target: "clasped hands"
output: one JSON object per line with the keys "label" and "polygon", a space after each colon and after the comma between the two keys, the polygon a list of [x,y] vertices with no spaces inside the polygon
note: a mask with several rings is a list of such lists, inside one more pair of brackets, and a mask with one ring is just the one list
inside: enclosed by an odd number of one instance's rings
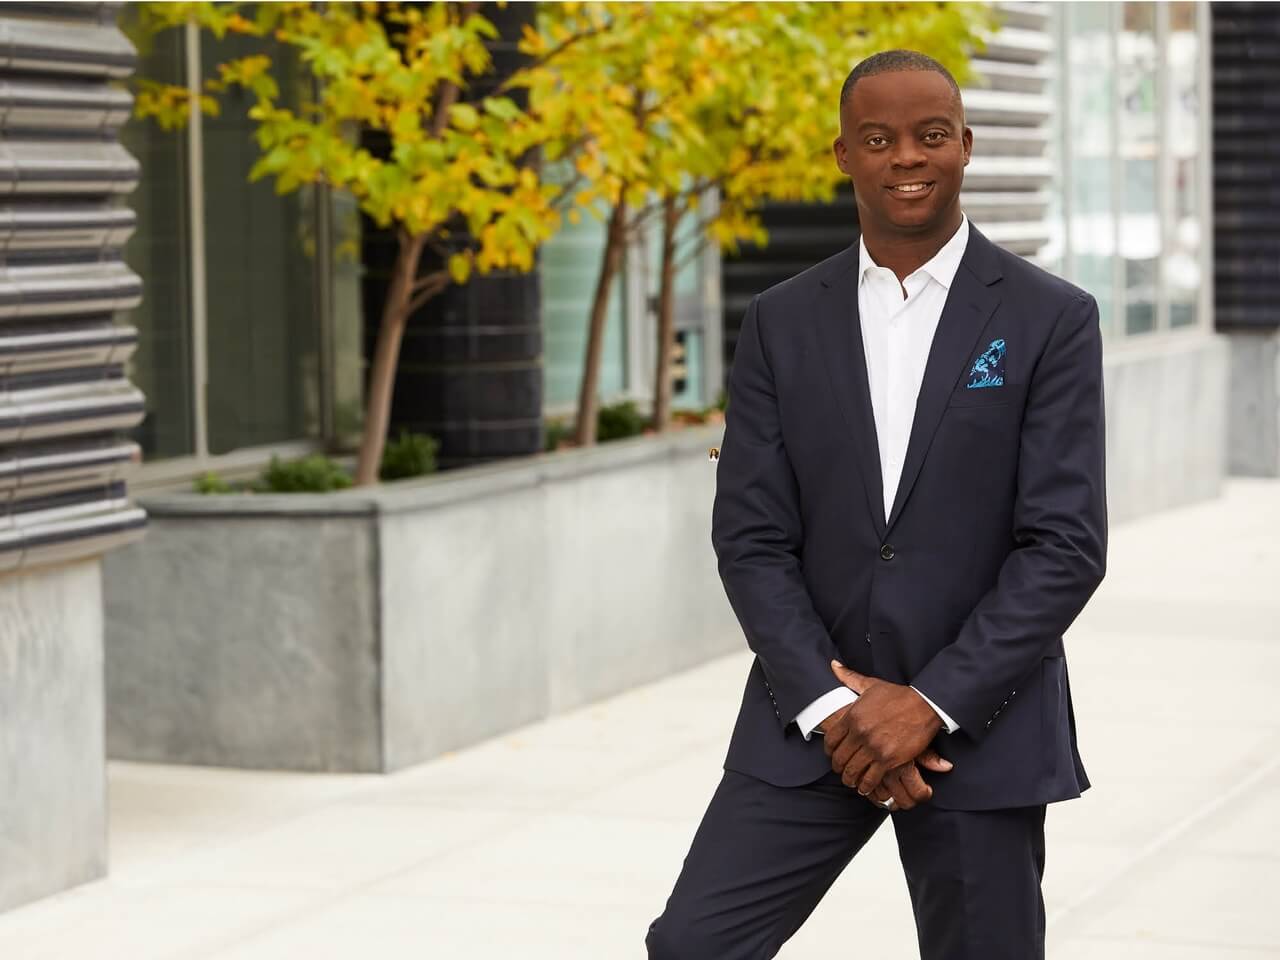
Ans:
{"label": "clasped hands", "polygon": [[938,773],[950,771],[953,765],[928,746],[943,724],[929,704],[913,688],[862,675],[833,660],[830,667],[838,680],[859,695],[858,700],[833,712],[819,726],[833,771],[841,774],[842,782],[882,806],[892,797],[896,809],[906,810],[931,799],[932,789],[921,776],[920,767]]}

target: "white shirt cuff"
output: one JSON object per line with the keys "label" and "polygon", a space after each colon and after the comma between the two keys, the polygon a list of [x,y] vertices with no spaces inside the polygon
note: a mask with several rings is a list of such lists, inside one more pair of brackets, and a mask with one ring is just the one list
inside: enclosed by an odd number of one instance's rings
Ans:
{"label": "white shirt cuff", "polygon": [[805,740],[809,740],[814,729],[836,710],[857,700],[859,695],[845,686],[840,686],[819,697],[801,711],[794,720],[801,731]]}
{"label": "white shirt cuff", "polygon": [[912,688],[934,711],[942,721],[946,730],[949,734],[954,732],[959,729],[959,725],[954,721],[938,706],[920,691],[913,686]]}

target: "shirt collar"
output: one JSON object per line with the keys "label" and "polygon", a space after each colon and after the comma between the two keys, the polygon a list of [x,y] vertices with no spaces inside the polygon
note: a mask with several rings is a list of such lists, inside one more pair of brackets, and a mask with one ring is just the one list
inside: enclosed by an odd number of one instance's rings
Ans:
{"label": "shirt collar", "polygon": [[[962,213],[962,221],[955,233],[937,252],[932,258],[916,270],[924,272],[946,289],[952,284],[967,245],[969,226],[966,215]],[[879,266],[870,255],[860,234],[859,241],[859,285],[869,270]]]}

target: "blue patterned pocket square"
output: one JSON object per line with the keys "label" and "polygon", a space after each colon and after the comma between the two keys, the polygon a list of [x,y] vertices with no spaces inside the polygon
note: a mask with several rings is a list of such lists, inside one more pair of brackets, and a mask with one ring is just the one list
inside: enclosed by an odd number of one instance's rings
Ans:
{"label": "blue patterned pocket square", "polygon": [[1004,339],[995,339],[989,346],[975,361],[971,369],[967,389],[994,387],[1004,386],[1006,343]]}

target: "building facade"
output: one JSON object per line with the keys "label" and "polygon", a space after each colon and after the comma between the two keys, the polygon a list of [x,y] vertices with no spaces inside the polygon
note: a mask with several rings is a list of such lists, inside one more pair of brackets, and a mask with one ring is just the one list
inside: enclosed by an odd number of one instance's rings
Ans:
{"label": "building facade", "polygon": [[[1000,5],[1005,24],[975,61],[977,79],[964,93],[976,143],[962,198],[967,213],[992,239],[1089,289],[1099,300],[1111,360],[1129,360],[1164,384],[1166,376],[1141,361],[1144,350],[1177,355],[1182,386],[1193,385],[1199,411],[1223,376],[1189,357],[1193,341],[1214,354],[1210,35],[1210,7],[1203,2],[1126,2]],[[138,478],[143,486],[176,482],[207,469],[252,470],[273,453],[350,450],[360,425],[362,387],[375,306],[369,297],[367,228],[350,204],[317,188],[277,199],[268,183],[245,183],[252,156],[248,122],[232,102],[218,118],[202,117],[179,135],[135,122],[124,138],[143,166],[138,229],[125,254],[147,283],[147,298],[132,317],[142,336],[131,374],[147,397],[147,417],[136,434],[147,461]],[[676,407],[706,407],[720,396],[745,302],[755,292],[839,249],[855,235],[856,215],[847,192],[830,206],[776,205],[765,210],[771,243],[723,262],[713,249],[689,260],[679,276],[676,323],[687,359]],[[576,403],[588,311],[603,242],[603,225],[586,217],[544,246],[534,287],[521,286],[520,313],[536,312],[541,335],[540,382],[473,391],[476,419],[495,416],[493,393],[522,424],[539,405],[545,417],[568,417]],[[600,374],[602,403],[632,399],[643,409],[650,403],[655,346],[656,236],[635,242],[613,292]],[[1126,456],[1182,463],[1172,435],[1190,433],[1171,397],[1145,415],[1162,441],[1130,437],[1117,407],[1116,493],[1146,485],[1124,481]],[[194,32],[142,52],[142,72],[175,82],[191,81],[215,50]],[[1110,383],[1119,404],[1131,384],[1150,400],[1144,373],[1119,373]],[[404,382],[423,394],[432,388],[418,374],[423,357],[404,358]],[[423,430],[430,417],[398,400],[400,424]],[[1215,435],[1228,429],[1206,412],[1194,423]],[[1204,476],[1185,492],[1203,496],[1217,487]],[[1171,489],[1150,504],[1176,503],[1184,497]],[[445,445],[443,466],[467,463]]]}

